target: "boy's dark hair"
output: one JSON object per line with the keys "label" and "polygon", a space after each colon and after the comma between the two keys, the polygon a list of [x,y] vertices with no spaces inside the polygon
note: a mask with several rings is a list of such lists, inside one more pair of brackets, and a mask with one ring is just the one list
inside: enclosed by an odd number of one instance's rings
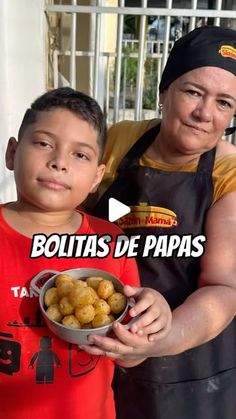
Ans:
{"label": "boy's dark hair", "polygon": [[48,111],[54,108],[63,108],[72,112],[90,125],[98,132],[98,136],[97,140],[100,152],[99,155],[99,159],[101,160],[105,146],[107,130],[106,127],[106,119],[98,103],[91,97],[79,91],[77,91],[69,87],[61,87],[47,92],[39,97],[31,104],[31,108],[27,109],[23,118],[18,134],[18,140],[20,141],[27,126],[36,122],[38,113],[41,111]]}

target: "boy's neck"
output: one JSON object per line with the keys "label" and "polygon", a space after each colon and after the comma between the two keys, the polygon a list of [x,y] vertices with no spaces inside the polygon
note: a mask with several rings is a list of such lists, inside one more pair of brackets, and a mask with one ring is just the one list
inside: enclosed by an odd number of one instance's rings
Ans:
{"label": "boy's neck", "polygon": [[52,212],[48,212],[34,208],[28,205],[22,205],[17,202],[13,202],[6,205],[3,209],[3,214],[8,224],[20,233],[29,237],[31,237],[35,234],[39,233],[48,235],[53,233],[64,234],[62,233],[69,234],[75,233],[79,229],[82,222],[82,217],[80,213],[74,210],[70,211]]}

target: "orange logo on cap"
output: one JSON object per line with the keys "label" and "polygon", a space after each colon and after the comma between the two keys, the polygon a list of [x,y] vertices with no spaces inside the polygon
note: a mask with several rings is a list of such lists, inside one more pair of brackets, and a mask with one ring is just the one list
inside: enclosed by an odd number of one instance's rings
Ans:
{"label": "orange logo on cap", "polygon": [[229,45],[224,45],[220,47],[219,53],[224,57],[231,58],[235,60],[236,60],[236,48],[233,47]]}

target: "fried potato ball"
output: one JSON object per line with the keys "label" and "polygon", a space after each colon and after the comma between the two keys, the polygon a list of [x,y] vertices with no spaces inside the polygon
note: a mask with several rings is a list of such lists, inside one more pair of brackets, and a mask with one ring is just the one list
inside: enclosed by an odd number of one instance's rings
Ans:
{"label": "fried potato ball", "polygon": [[109,315],[102,313],[95,315],[93,320],[92,321],[93,328],[96,328],[104,326],[110,324],[112,321]]}
{"label": "fried potato ball", "polygon": [[66,296],[73,290],[74,286],[74,285],[72,281],[62,281],[64,282],[60,282],[57,286],[57,291],[60,299],[61,298]]}
{"label": "fried potato ball", "polygon": [[87,287],[87,282],[83,280],[77,279],[76,281],[76,278],[73,282],[75,287]]}
{"label": "fried potato ball", "polygon": [[58,303],[59,299],[58,292],[56,287],[52,287],[47,290],[44,297],[44,301],[46,306],[49,307],[50,305]]}
{"label": "fried potato ball", "polygon": [[56,277],[54,286],[46,291],[44,297],[44,301],[46,312],[49,318],[64,325],[64,326],[76,329],[93,329],[108,325],[114,322],[120,312],[126,307],[127,301],[126,296],[121,293],[116,291],[112,281],[98,276],[93,276],[82,279],[76,279],[66,274],[61,274]]}
{"label": "fried potato ball", "polygon": [[99,297],[106,300],[110,296],[114,293],[114,286],[111,280],[104,279],[103,280],[99,282],[97,289],[97,293]]}
{"label": "fried potato ball", "polygon": [[93,306],[94,305],[88,304],[82,307],[78,308],[75,309],[75,315],[81,324],[85,324],[91,322],[93,319],[95,315],[95,310]]}
{"label": "fried potato ball", "polygon": [[73,281],[72,282],[74,281],[74,278],[71,276],[67,274],[59,274],[58,276],[57,274],[55,281],[55,285],[58,286],[60,282],[61,283],[65,281],[71,281],[69,282]]}
{"label": "fried potato ball", "polygon": [[83,287],[85,288],[79,287],[75,287],[69,294],[68,298],[71,303],[74,307],[77,307],[89,304],[93,304],[98,298],[98,297],[94,289],[90,287]]}
{"label": "fried potato ball", "polygon": [[63,316],[60,311],[59,306],[58,304],[52,304],[54,305],[50,305],[46,311],[47,314],[50,319],[54,321],[60,322],[62,320]]}
{"label": "fried potato ball", "polygon": [[101,314],[99,313],[109,314],[111,310],[111,308],[109,304],[104,300],[103,299],[99,299],[95,301],[94,305],[93,305],[95,310],[95,314]]}
{"label": "fried potato ball", "polygon": [[59,309],[60,311],[64,316],[73,314],[74,310],[74,307],[70,302],[67,296],[65,297],[63,297],[59,302]]}
{"label": "fried potato ball", "polygon": [[120,313],[126,306],[127,300],[125,295],[121,293],[117,292],[115,292],[109,297],[107,301],[110,307],[112,312],[116,314]]}
{"label": "fried potato ball", "polygon": [[77,318],[73,315],[69,315],[65,316],[62,320],[62,323],[64,326],[76,329],[80,329],[81,327],[81,326]]}
{"label": "fried potato ball", "polygon": [[99,277],[93,276],[95,277],[88,277],[86,280],[87,285],[91,287],[96,290],[97,290],[97,289],[99,282],[103,280],[105,278]]}

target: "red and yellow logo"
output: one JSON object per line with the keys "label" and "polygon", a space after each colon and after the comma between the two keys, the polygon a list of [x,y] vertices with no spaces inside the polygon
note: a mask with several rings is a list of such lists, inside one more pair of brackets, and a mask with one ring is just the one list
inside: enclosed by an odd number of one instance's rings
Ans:
{"label": "red and yellow logo", "polygon": [[139,206],[130,206],[131,212],[125,216],[116,221],[116,224],[122,229],[134,228],[145,227],[154,227],[169,228],[174,227],[178,225],[177,218],[176,214],[172,211],[168,209],[160,207],[153,206],[149,206],[144,204],[140,204]]}
{"label": "red and yellow logo", "polygon": [[235,60],[236,60],[236,48],[233,47],[229,45],[224,45],[220,47],[219,53],[224,57],[231,58]]}

